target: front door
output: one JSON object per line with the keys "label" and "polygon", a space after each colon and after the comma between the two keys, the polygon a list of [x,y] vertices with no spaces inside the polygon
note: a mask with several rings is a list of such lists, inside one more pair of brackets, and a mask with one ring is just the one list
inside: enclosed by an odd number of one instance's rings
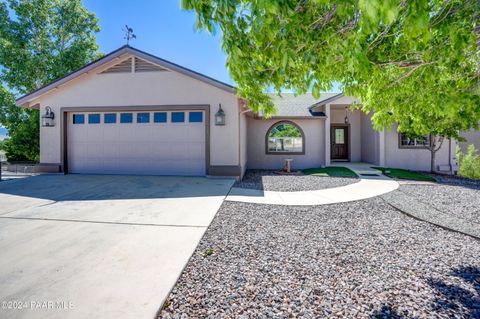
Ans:
{"label": "front door", "polygon": [[331,160],[349,160],[348,139],[349,141],[348,134],[348,126],[342,126],[332,125],[331,130]]}

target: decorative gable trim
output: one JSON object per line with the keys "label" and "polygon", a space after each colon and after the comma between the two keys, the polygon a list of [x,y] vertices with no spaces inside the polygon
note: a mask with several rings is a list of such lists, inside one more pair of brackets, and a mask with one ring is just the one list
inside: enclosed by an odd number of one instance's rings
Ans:
{"label": "decorative gable trim", "polygon": [[23,96],[17,99],[16,102],[17,106],[31,107],[35,99],[42,95],[47,93],[65,83],[91,71],[105,64],[128,54],[135,56],[167,70],[171,71],[175,71],[182,74],[203,82],[233,94],[236,94],[236,89],[232,86],[202,74],[168,61],[142,51],[129,46],[124,46],[87,65],[82,68],[67,75],[49,84]]}
{"label": "decorative gable trim", "polygon": [[113,67],[108,68],[102,72],[101,73],[101,74],[112,73],[131,73],[132,71],[132,58],[129,58],[119,63],[112,66]]}

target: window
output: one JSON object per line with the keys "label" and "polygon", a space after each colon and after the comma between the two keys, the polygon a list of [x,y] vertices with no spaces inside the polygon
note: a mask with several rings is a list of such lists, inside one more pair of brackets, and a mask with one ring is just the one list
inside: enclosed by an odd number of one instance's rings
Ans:
{"label": "window", "polygon": [[399,133],[399,148],[428,148],[430,145],[430,136],[426,135],[427,136],[415,137],[410,137],[406,134],[402,133]]}
{"label": "window", "polygon": [[165,112],[155,112],[154,115],[154,122],[157,123],[166,123],[167,121],[167,113]]}
{"label": "window", "polygon": [[132,123],[133,121],[133,114],[131,113],[121,113],[120,116],[120,123]]}
{"label": "window", "polygon": [[107,113],[109,114],[104,114],[104,123],[109,124],[117,123],[116,122],[116,113]]}
{"label": "window", "polygon": [[199,123],[203,122],[203,112],[189,112],[189,122],[195,123]]}
{"label": "window", "polygon": [[304,154],[304,136],[302,131],[298,126],[291,122],[280,122],[275,124],[268,130],[266,138],[266,154]]}
{"label": "window", "polygon": [[149,123],[150,121],[150,113],[137,113],[137,123]]}
{"label": "window", "polygon": [[339,128],[335,129],[335,137],[334,135],[335,140],[334,143],[337,144],[345,144],[345,129],[343,128]]}
{"label": "window", "polygon": [[74,114],[73,117],[73,124],[84,124],[85,122],[85,118],[84,114]]}
{"label": "window", "polygon": [[100,122],[100,114],[88,114],[88,123],[91,124],[99,124]]}
{"label": "window", "polygon": [[185,120],[185,113],[183,112],[172,112],[171,115],[172,113],[171,121],[174,123],[183,123]]}

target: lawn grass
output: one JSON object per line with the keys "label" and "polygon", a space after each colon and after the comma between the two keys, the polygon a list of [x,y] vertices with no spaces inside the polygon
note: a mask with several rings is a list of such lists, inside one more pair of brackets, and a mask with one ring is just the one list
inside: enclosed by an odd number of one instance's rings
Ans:
{"label": "lawn grass", "polygon": [[344,167],[334,166],[328,166],[330,167],[320,168],[311,168],[303,170],[303,173],[306,175],[320,176],[339,177],[358,177],[353,171],[348,168]]}
{"label": "lawn grass", "polygon": [[379,170],[385,175],[392,178],[411,180],[420,181],[426,181],[435,182],[436,180],[432,177],[419,172],[418,172],[402,169],[383,167],[371,167],[378,170]]}

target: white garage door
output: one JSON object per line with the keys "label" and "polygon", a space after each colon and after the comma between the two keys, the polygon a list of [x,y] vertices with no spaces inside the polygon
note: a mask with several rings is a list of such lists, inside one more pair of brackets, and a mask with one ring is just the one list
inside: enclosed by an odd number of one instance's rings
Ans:
{"label": "white garage door", "polygon": [[68,163],[69,173],[116,174],[167,175],[189,175],[198,176],[205,175],[205,115],[203,111],[186,111],[149,111],[89,112],[76,112],[68,113],[67,144]]}

